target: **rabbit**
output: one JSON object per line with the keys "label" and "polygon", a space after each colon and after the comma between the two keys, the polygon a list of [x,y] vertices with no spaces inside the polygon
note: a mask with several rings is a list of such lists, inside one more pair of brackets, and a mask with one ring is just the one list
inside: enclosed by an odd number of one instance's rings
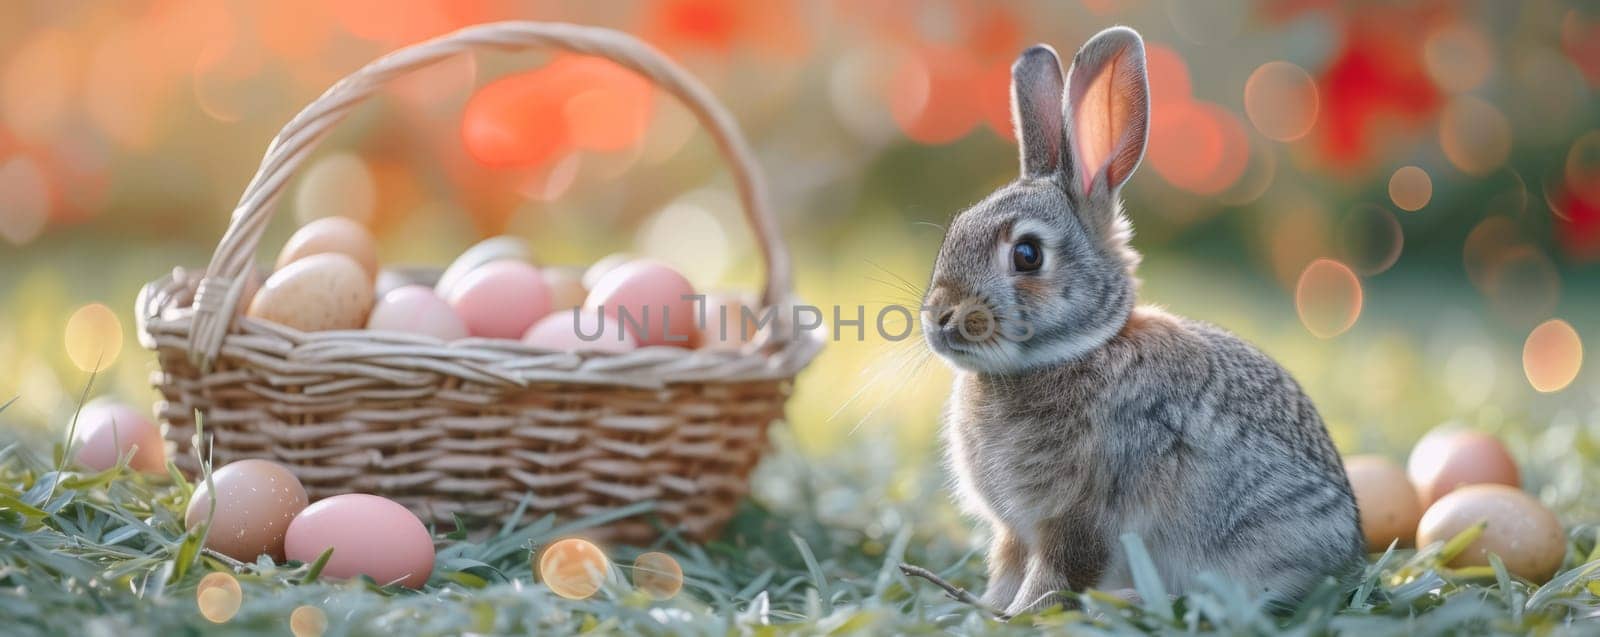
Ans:
{"label": "rabbit", "polygon": [[1020,177],[952,217],[936,259],[920,319],[928,346],[956,372],[942,434],[958,504],[992,528],[984,603],[1010,617],[1064,592],[1091,588],[1133,595],[1131,569],[1116,538],[1131,531],[1143,540],[1169,593],[1182,594],[1203,571],[1234,579],[1279,605],[1293,602],[1328,577],[1349,577],[1365,558],[1357,508],[1338,454],[1314,405],[1292,377],[1271,358],[1226,330],[1136,303],[1138,253],[1130,246],[1131,228],[1118,194],[1144,157],[1149,116],[1144,44],[1135,30],[1113,26],[1084,44],[1065,77],[1053,48],[1036,44],[1012,65],[1012,112],[1020,147]]}

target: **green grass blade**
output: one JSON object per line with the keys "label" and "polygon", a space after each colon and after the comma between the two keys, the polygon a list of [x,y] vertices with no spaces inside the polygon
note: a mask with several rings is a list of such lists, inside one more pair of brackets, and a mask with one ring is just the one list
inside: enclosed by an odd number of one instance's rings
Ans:
{"label": "green grass blade", "polygon": [[301,584],[307,584],[315,582],[331,557],[334,550],[332,546],[320,554],[318,558],[309,567],[305,575],[300,581]]}
{"label": "green grass blade", "polygon": [[1143,599],[1144,607],[1168,622],[1174,621],[1173,609],[1162,579],[1141,539],[1134,533],[1125,533],[1118,537],[1127,555],[1129,566],[1134,582],[1135,589]]}
{"label": "green grass blade", "polygon": [[807,569],[813,585],[821,599],[830,599],[828,583],[821,566],[807,542],[796,533],[790,531],[790,537],[799,551]]}

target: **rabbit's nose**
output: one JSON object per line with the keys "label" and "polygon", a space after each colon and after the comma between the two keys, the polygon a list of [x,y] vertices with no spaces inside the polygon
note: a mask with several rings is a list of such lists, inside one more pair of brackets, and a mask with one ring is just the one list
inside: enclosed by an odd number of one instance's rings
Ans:
{"label": "rabbit's nose", "polygon": [[961,313],[959,331],[964,339],[973,342],[986,340],[991,336],[995,327],[993,315],[986,307],[969,307]]}

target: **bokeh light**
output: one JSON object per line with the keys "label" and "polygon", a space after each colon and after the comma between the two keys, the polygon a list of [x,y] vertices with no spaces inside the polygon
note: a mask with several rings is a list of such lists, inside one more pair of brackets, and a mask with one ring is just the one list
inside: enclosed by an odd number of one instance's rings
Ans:
{"label": "bokeh light", "polygon": [[903,52],[889,83],[886,96],[892,118],[907,137],[922,144],[944,144],[963,137],[979,122],[980,113],[973,83],[980,77],[981,69],[969,52],[955,47],[926,45]]}
{"label": "bokeh light", "polygon": [[68,319],[64,333],[65,346],[68,356],[75,366],[87,373],[106,369],[114,363],[120,353],[123,341],[122,327],[115,313],[105,305],[98,303],[91,303],[76,310]]}
{"label": "bokeh light", "polygon": [[1360,281],[1352,270],[1344,264],[1335,260],[1323,258],[1311,262],[1301,273],[1295,292],[1296,308],[1302,324],[1312,335],[1326,339],[1335,337],[1348,330],[1355,324],[1362,310],[1363,293]]}
{"label": "bokeh light", "polygon": [[1511,128],[1505,116],[1494,106],[1478,97],[1462,96],[1451,101],[1440,116],[1439,135],[1441,147],[1448,160],[1464,173],[1474,176],[1485,176],[1505,163],[1511,146]]}
{"label": "bokeh light", "polygon": [[231,620],[237,613],[242,603],[242,590],[237,580],[230,574],[223,572],[212,572],[203,577],[199,583],[196,590],[198,608],[202,616],[209,621],[220,624]]}
{"label": "bokeh light", "polygon": [[1395,170],[1388,183],[1388,191],[1392,202],[1400,209],[1410,212],[1415,212],[1426,206],[1431,199],[1433,190],[1431,178],[1425,170],[1416,166],[1405,166]]}
{"label": "bokeh light", "polygon": [[1152,113],[1149,148],[1146,157],[1151,167],[1161,176],[1175,186],[1198,194],[1213,195],[1221,193],[1240,179],[1249,163],[1250,145],[1242,123],[1231,113],[1210,102],[1177,99],[1159,103]]}
{"label": "bokeh light", "polygon": [[46,141],[58,133],[64,124],[81,60],[80,50],[67,31],[47,27],[36,32],[10,53],[10,60],[0,71],[0,121],[21,138],[32,141]]}
{"label": "bokeh light", "polygon": [[1486,218],[1475,226],[1466,237],[1463,248],[1463,263],[1469,279],[1480,291],[1487,290],[1492,269],[1507,253],[1511,248],[1521,245],[1520,230],[1511,218],[1501,215],[1494,215]]}
{"label": "bokeh light", "polygon": [[1486,274],[1484,292],[1490,301],[1491,307],[1499,316],[1514,325],[1525,325],[1549,317],[1555,310],[1560,300],[1562,286],[1559,272],[1549,257],[1539,249],[1527,244],[1518,244],[1508,248],[1490,264]]}
{"label": "bokeh light", "polygon": [[1244,96],[1246,113],[1257,130],[1270,139],[1286,142],[1298,140],[1306,135],[1317,122],[1320,100],[1316,84],[1305,70],[1290,62],[1276,61],[1260,65],[1246,81]]}
{"label": "bokeh light", "polygon": [[1343,261],[1360,274],[1370,276],[1386,271],[1399,259],[1403,245],[1403,233],[1400,224],[1389,210],[1371,204],[1362,204],[1349,212],[1340,220],[1336,232],[1336,239]]}
{"label": "bokeh light", "polygon": [[639,228],[636,244],[640,253],[658,258],[676,268],[699,288],[719,283],[731,260],[729,236],[720,220],[700,202],[691,197],[685,197],[665,207],[650,218]]}
{"label": "bokeh light", "polygon": [[1264,207],[1274,212],[1265,216],[1261,224],[1260,233],[1272,274],[1284,289],[1293,290],[1305,268],[1312,260],[1334,253],[1336,248],[1333,228],[1329,220],[1330,215],[1314,196],[1298,191],[1291,191],[1285,194],[1273,193],[1272,197],[1264,200]]}
{"label": "bokeh light", "polygon": [[633,570],[633,580],[635,587],[658,600],[665,600],[674,597],[681,591],[683,584],[683,572],[678,562],[672,556],[659,552],[648,552],[641,555],[635,560]]}
{"label": "bokeh light", "polygon": [[1570,148],[1565,161],[1563,173],[1565,186],[1574,194],[1592,205],[1600,206],[1600,129],[1588,131],[1577,139]]}
{"label": "bokeh light", "polygon": [[1437,85],[1448,91],[1458,93],[1472,90],[1482,84],[1493,69],[1495,52],[1491,40],[1483,31],[1470,24],[1458,23],[1431,32],[1424,41],[1423,56],[1429,75]]}
{"label": "bokeh light", "polygon": [[295,218],[302,225],[328,216],[344,216],[364,225],[372,223],[377,203],[377,187],[372,173],[360,157],[351,153],[335,153],[319,159],[304,171],[295,198]]}
{"label": "bokeh light", "polygon": [[1530,332],[1524,344],[1523,353],[1523,366],[1527,379],[1535,390],[1545,393],[1560,391],[1570,385],[1581,370],[1583,355],[1581,339],[1575,329],[1566,321],[1559,319],[1551,319],[1539,325]]}
{"label": "bokeh light", "polygon": [[16,156],[0,162],[0,237],[14,245],[24,245],[36,239],[43,231],[50,214],[50,194],[45,175],[36,162],[22,156]]}
{"label": "bokeh light", "polygon": [[609,568],[609,561],[597,545],[580,538],[569,538],[552,543],[538,558],[537,568],[540,578],[554,593],[564,598],[578,600],[585,599],[595,594],[606,579]]}
{"label": "bokeh light", "polygon": [[292,611],[290,617],[290,629],[294,637],[321,637],[326,630],[328,623],[326,613],[319,607],[308,605],[301,605]]}

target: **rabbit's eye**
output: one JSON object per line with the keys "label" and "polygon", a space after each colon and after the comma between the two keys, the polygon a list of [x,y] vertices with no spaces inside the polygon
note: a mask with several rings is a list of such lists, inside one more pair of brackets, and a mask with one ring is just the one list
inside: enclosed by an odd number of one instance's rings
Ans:
{"label": "rabbit's eye", "polygon": [[1012,251],[1013,264],[1016,271],[1021,272],[1031,272],[1036,271],[1042,266],[1043,258],[1043,252],[1036,239],[1030,237],[1025,238],[1014,245]]}

